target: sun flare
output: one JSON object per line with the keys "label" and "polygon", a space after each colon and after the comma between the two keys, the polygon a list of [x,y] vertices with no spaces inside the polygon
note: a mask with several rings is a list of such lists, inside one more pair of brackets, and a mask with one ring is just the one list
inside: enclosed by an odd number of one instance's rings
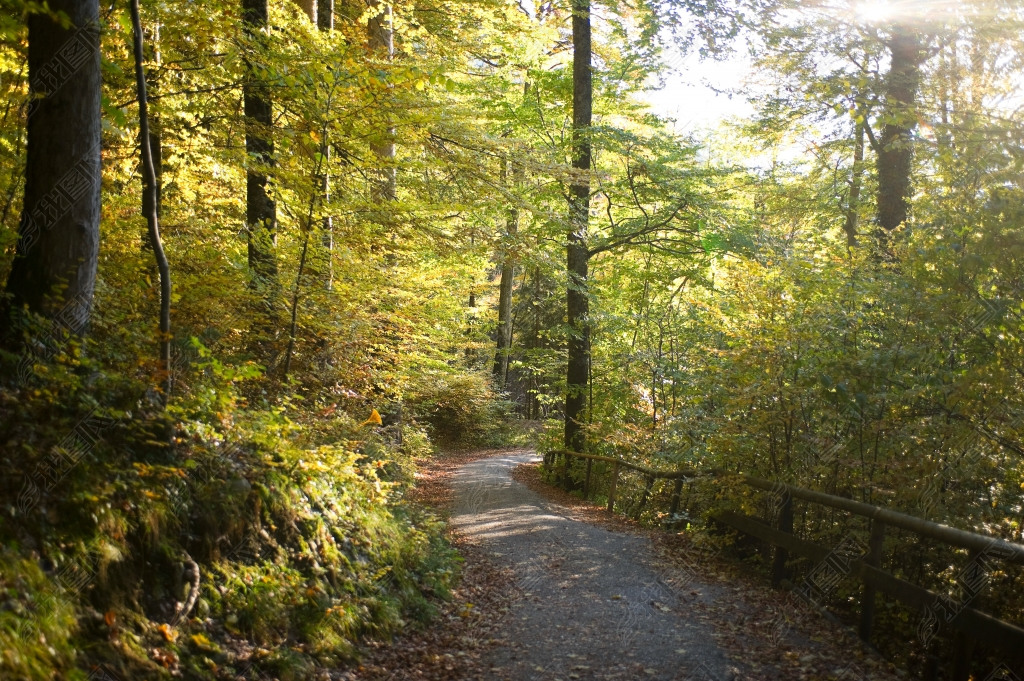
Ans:
{"label": "sun flare", "polygon": [[892,18],[896,13],[895,3],[876,0],[869,0],[867,1],[858,3],[854,8],[857,15],[861,20],[871,23],[880,22],[884,22]]}

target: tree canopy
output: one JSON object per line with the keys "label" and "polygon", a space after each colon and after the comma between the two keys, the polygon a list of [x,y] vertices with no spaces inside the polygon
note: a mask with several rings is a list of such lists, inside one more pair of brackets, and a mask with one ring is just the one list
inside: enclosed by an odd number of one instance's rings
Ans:
{"label": "tree canopy", "polygon": [[[142,1],[136,23],[129,3],[13,0],[0,17],[0,436],[5,507],[0,527],[0,583],[28,594],[12,598],[34,618],[0,619],[0,677],[77,678],[101,663],[133,678],[163,678],[172,669],[215,680],[210,629],[178,641],[178,626],[201,611],[232,635],[312,659],[343,660],[359,636],[386,634],[428,613],[455,577],[439,520],[406,499],[416,459],[442,447],[508,443],[529,423],[541,447],[622,456],[644,464],[748,472],[1022,542],[1024,491],[1024,9],[1011,0],[620,2],[603,0],[400,2]],[[752,101],[756,114],[707,131],[682,130],[643,103],[644,88],[679,78],[663,63],[668,50],[697,50],[709,65],[739,51],[754,64],[751,82],[716,84]],[[899,570],[928,572],[940,589],[949,556],[918,546],[903,555]],[[1001,583],[1002,615],[1021,617],[1024,601],[1011,580]],[[808,533],[830,536],[829,518],[807,519]],[[921,651],[902,652],[908,665],[923,664]]]}

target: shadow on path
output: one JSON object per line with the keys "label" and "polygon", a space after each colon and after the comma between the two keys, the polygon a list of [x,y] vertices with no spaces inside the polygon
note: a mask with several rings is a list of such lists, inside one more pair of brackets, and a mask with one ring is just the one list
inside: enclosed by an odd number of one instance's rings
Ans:
{"label": "shadow on path", "polygon": [[714,602],[719,589],[688,579],[683,596],[677,577],[659,571],[653,561],[649,539],[613,531],[568,518],[558,507],[512,479],[509,472],[519,464],[539,460],[535,454],[507,454],[472,462],[460,468],[454,479],[455,503],[451,524],[516,573],[518,598],[496,630],[500,642],[484,656],[489,678],[520,681],[641,679],[683,681],[728,681],[735,676],[727,659],[708,632],[699,627],[696,618],[688,616],[688,607],[696,602]]}

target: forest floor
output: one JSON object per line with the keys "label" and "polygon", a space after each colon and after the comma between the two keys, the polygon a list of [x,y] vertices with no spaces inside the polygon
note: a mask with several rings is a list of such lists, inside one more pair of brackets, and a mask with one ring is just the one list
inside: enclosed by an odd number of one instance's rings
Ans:
{"label": "forest floor", "polygon": [[381,681],[469,679],[523,681],[651,679],[679,681],[780,680],[890,681],[901,677],[886,663],[859,643],[856,636],[787,592],[774,590],[711,548],[701,546],[687,536],[645,529],[542,483],[533,451],[478,452],[444,456],[424,463],[415,496],[449,516],[453,541],[465,559],[461,583],[430,628],[370,648],[362,665],[342,678]]}

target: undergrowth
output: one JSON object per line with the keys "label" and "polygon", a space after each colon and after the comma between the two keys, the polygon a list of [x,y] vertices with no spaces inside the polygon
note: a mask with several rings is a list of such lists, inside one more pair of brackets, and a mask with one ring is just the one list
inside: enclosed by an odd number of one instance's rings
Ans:
{"label": "undergrowth", "polygon": [[[141,382],[101,370],[73,345],[28,364],[0,355],[0,463],[8,473],[0,479],[0,586],[0,677],[6,680],[165,679],[309,678],[310,670],[356,659],[361,637],[382,637],[427,622],[456,579],[459,558],[444,538],[441,522],[427,510],[402,500],[415,475],[414,457],[431,453],[429,436],[414,420],[383,427],[365,402],[353,406],[312,399],[295,385],[269,397],[257,366],[241,362],[226,367],[197,343],[198,355],[188,389],[163,410]],[[476,391],[469,409],[437,402],[412,406],[424,414],[449,407],[461,410],[458,429],[474,428],[471,410],[486,404],[487,394]]]}

